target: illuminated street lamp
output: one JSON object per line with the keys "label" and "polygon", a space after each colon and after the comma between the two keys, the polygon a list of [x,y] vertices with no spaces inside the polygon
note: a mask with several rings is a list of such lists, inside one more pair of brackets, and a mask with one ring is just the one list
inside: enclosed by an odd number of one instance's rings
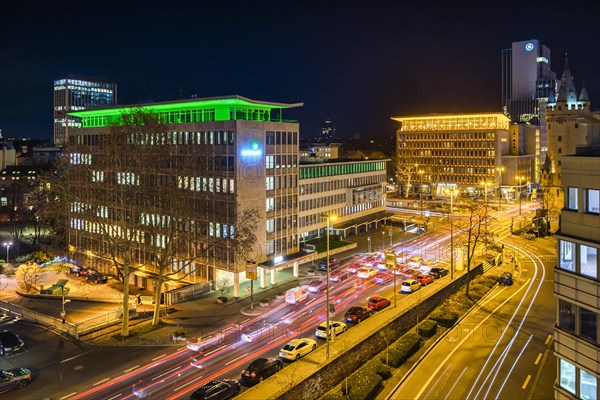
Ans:
{"label": "illuminated street lamp", "polygon": [[331,221],[335,221],[338,217],[334,215],[322,214],[321,217],[326,219],[327,224],[326,229],[326,283],[326,325],[327,329],[326,342],[326,359],[328,359],[330,355],[330,341],[331,331],[330,322],[330,280],[330,253],[329,236],[329,232]]}
{"label": "illuminated street lamp", "polygon": [[454,271],[454,258],[453,235],[453,225],[452,221],[453,207],[453,197],[454,197],[458,194],[458,190],[456,189],[447,189],[446,188],[445,193],[450,195],[450,208],[449,219],[451,231],[450,234],[451,244],[450,242],[451,248],[451,263],[450,270],[451,280],[453,279]]}
{"label": "illuminated street lamp", "polygon": [[505,167],[501,166],[503,167],[496,167],[496,171],[499,172],[500,177],[499,190],[499,211],[502,211],[502,173],[505,169]]}
{"label": "illuminated street lamp", "polygon": [[487,251],[487,239],[488,229],[487,225],[488,215],[488,187],[491,183],[486,181],[485,182],[481,182],[481,183],[484,187],[485,210],[485,232],[486,236],[485,247]]}
{"label": "illuminated street lamp", "polygon": [[520,216],[522,211],[521,206],[521,189],[522,183],[525,178],[524,176],[518,176],[516,177],[519,182],[519,188],[518,192],[519,198],[519,214]]}
{"label": "illuminated street lamp", "polygon": [[422,217],[423,219],[423,208],[422,193],[423,179],[423,175],[424,171],[422,170],[418,170],[418,173],[420,177],[419,180],[420,180],[419,189],[420,208],[421,219]]}
{"label": "illuminated street lamp", "polygon": [[368,251],[370,254],[371,250],[371,239],[369,235],[367,239],[368,243]]}
{"label": "illuminated street lamp", "polygon": [[9,241],[4,243],[6,247],[6,261],[8,265],[9,259],[9,250],[13,243],[11,242],[13,241]]}

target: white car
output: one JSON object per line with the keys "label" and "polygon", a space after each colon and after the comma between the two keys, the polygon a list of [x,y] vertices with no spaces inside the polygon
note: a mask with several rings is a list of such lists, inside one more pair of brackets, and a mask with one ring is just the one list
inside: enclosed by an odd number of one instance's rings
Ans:
{"label": "white car", "polygon": [[[344,322],[336,321],[330,321],[330,327],[329,331],[335,336],[343,333],[347,330],[347,326]],[[327,323],[323,322],[318,326],[314,335],[318,338],[326,339],[328,335],[327,332]]]}
{"label": "white car", "polygon": [[414,256],[410,258],[407,264],[407,266],[408,266],[412,268],[418,268],[420,267],[423,260],[421,257],[417,256]]}
{"label": "white car", "polygon": [[421,288],[421,284],[416,280],[412,279],[409,279],[402,282],[401,287],[401,292],[406,293],[411,293]]}
{"label": "white car", "polygon": [[357,271],[357,277],[363,279],[368,279],[377,275],[378,271],[378,270],[374,268],[364,267]]}
{"label": "white car", "polygon": [[304,288],[306,287],[298,287],[287,290],[285,296],[285,302],[291,304],[295,304],[304,300],[308,297],[309,292]]}
{"label": "white car", "polygon": [[294,339],[288,342],[279,352],[279,357],[289,360],[297,360],[300,358],[313,351],[317,348],[317,344],[316,340],[309,338],[300,338],[298,339]]}

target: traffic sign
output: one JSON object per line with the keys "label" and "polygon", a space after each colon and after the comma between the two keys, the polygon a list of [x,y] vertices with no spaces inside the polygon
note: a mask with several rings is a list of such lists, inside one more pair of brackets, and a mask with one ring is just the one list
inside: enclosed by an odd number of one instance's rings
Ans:
{"label": "traffic sign", "polygon": [[247,261],[246,266],[246,279],[252,280],[256,280],[257,278],[257,265],[258,263],[254,261]]}
{"label": "traffic sign", "polygon": [[385,264],[388,269],[393,269],[395,268],[397,259],[396,258],[396,254],[392,251],[389,251],[385,252]]}

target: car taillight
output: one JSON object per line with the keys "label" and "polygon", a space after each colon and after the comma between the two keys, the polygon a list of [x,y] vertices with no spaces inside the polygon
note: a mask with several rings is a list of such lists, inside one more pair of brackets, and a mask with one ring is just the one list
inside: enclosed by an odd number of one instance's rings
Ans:
{"label": "car taillight", "polygon": [[254,378],[257,376],[256,373],[251,373],[251,377]]}

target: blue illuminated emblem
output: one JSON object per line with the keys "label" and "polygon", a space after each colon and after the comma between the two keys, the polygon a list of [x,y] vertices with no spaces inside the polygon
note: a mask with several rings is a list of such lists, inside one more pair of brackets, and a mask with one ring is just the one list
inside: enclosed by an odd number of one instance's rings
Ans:
{"label": "blue illuminated emblem", "polygon": [[533,50],[534,48],[534,44],[530,42],[527,42],[525,46],[525,50],[529,52]]}
{"label": "blue illuminated emblem", "polygon": [[245,149],[241,150],[241,155],[244,156],[258,156],[262,155],[262,151],[259,147],[259,145],[257,142],[253,142],[250,149]]}

